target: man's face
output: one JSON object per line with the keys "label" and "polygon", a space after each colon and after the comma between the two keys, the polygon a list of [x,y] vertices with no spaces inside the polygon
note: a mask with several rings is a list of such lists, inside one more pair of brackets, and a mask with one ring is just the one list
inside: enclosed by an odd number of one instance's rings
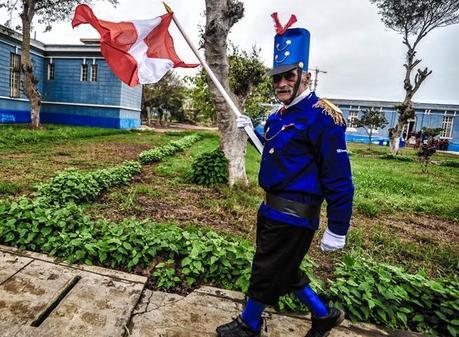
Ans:
{"label": "man's face", "polygon": [[[296,82],[298,78],[298,72],[296,68],[286,72],[272,76],[273,87],[276,98],[281,102],[285,104],[289,102],[292,98],[293,93]],[[307,87],[309,79],[309,73],[303,75],[296,96],[300,95]]]}

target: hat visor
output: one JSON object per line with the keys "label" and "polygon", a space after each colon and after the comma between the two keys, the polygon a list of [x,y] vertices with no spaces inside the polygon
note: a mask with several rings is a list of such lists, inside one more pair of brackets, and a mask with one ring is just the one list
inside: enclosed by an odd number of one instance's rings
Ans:
{"label": "hat visor", "polygon": [[288,65],[283,65],[272,69],[266,74],[269,76],[271,76],[287,72],[297,67],[299,65],[297,64],[292,64]]}

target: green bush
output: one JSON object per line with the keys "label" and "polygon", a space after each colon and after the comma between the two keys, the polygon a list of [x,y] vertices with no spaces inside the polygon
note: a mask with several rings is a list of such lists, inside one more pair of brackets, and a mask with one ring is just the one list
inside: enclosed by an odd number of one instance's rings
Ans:
{"label": "green bush", "polygon": [[76,205],[72,203],[62,206],[50,205],[47,201],[42,198],[37,198],[32,200],[22,196],[19,200],[10,203],[5,200],[0,202],[0,242],[21,248],[45,252],[55,256],[60,249],[62,245],[71,240],[68,236],[69,233],[77,233],[83,228],[91,228],[91,223],[88,218],[83,215],[83,210]]}
{"label": "green bush", "polygon": [[[177,226],[127,220],[117,224],[102,220],[92,221],[84,215],[82,207],[70,202],[64,206],[52,205],[39,198],[31,200],[24,197],[16,202],[0,201],[0,242],[21,248],[47,253],[61,258],[71,263],[79,262],[89,264],[97,263],[105,266],[132,269],[138,266],[145,267],[155,258],[159,256],[174,261],[178,267],[180,280],[191,286],[204,282],[220,285],[230,289],[247,290],[254,249],[249,241],[223,236],[211,231],[200,230],[193,228],[182,229]],[[171,281],[176,282],[175,276],[161,280],[162,286]]]}
{"label": "green bush", "polygon": [[156,265],[153,273],[152,271],[152,276],[155,280],[157,287],[161,289],[169,289],[173,288],[179,284],[181,280],[177,275],[176,270],[174,266],[174,260],[170,259],[165,262],[161,262]]}
{"label": "green bush", "polygon": [[228,160],[220,149],[217,149],[210,152],[204,153],[195,159],[192,164],[191,168],[190,181],[196,184],[206,186],[211,186],[219,184],[224,184],[228,183]]}
{"label": "green bush", "polygon": [[78,204],[93,200],[102,192],[113,186],[123,185],[128,184],[134,175],[140,173],[141,165],[135,161],[128,161],[121,165],[111,168],[98,170],[90,172],[83,172],[73,168],[67,169],[59,173],[48,182],[38,185],[36,195],[40,198],[45,198],[48,202],[62,205],[69,202],[74,202]]}
{"label": "green bush", "polygon": [[459,332],[459,322],[457,318],[459,307],[459,282],[455,280],[429,280],[424,274],[420,273],[414,275],[405,273],[403,269],[382,263],[376,263],[366,258],[346,256],[341,264],[336,270],[336,279],[331,285],[329,292],[337,307],[346,311],[353,321],[368,321],[393,328],[409,328],[415,330],[438,334],[442,336],[457,336]]}
{"label": "green bush", "polygon": [[193,144],[201,139],[201,135],[194,134],[192,135],[186,136],[179,140],[169,142],[169,143],[160,147],[155,148],[145,151],[141,152],[139,156],[139,161],[143,164],[147,164],[160,161],[164,158],[172,155],[177,152],[182,151]]}

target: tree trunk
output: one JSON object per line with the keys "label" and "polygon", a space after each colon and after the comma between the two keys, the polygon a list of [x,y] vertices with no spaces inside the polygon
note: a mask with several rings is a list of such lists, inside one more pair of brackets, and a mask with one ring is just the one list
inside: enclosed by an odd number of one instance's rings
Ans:
{"label": "tree trunk", "polygon": [[31,108],[31,125],[32,129],[38,129],[40,125],[41,96],[36,87],[38,80],[34,75],[33,70],[33,65],[31,60],[30,47],[31,24],[35,11],[35,0],[23,0],[23,12],[21,13],[22,27],[22,33],[23,37],[22,41],[21,64],[21,70],[24,75],[23,87],[25,95],[29,99]]}
{"label": "tree trunk", "polygon": [[404,64],[405,70],[404,88],[405,92],[405,97],[402,103],[396,107],[399,114],[399,118],[397,124],[394,128],[390,140],[390,149],[393,154],[398,154],[399,150],[400,137],[403,129],[408,120],[415,117],[415,111],[413,107],[413,97],[423,82],[432,72],[426,68],[423,70],[418,69],[414,79],[414,85],[411,80],[411,73],[421,61],[420,59],[415,59],[416,52],[415,47],[422,38],[420,35],[412,47],[408,41],[408,32],[405,32],[404,43],[407,47],[406,63]]}
{"label": "tree trunk", "polygon": [[[227,54],[227,38],[230,28],[243,16],[243,8],[241,3],[230,0],[206,0],[206,26],[204,36],[205,55],[209,66],[211,68],[222,85],[232,98],[236,105],[240,108],[240,103],[230,91],[228,78],[229,70],[229,66]],[[247,140],[246,134],[237,129],[235,120],[235,116],[212,81],[208,77],[208,83],[217,114],[217,123],[221,136],[220,145],[222,150],[229,161],[229,181],[230,185],[239,184],[247,184],[247,178],[245,170],[245,156]]]}

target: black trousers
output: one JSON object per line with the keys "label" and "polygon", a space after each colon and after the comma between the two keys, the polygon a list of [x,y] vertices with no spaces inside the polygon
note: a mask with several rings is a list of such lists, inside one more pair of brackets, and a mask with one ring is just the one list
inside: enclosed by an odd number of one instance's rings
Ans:
{"label": "black trousers", "polygon": [[308,251],[314,235],[315,231],[306,228],[298,227],[263,217],[258,214],[257,223],[256,250],[253,262],[248,294],[250,298],[267,305],[275,305],[278,301],[279,297],[302,288],[309,283],[309,279],[299,268],[304,257]]}

